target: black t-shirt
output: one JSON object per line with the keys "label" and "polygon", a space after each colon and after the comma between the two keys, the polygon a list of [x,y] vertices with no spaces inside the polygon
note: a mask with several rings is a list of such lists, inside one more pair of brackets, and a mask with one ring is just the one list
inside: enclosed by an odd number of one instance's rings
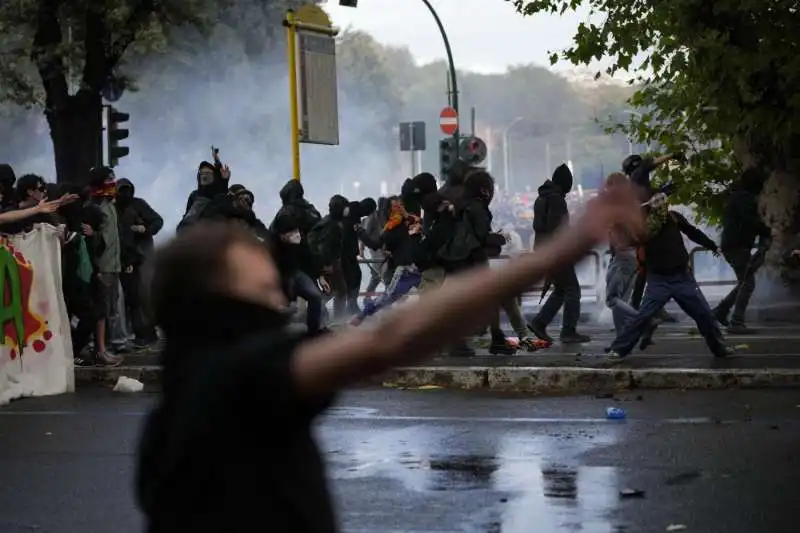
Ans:
{"label": "black t-shirt", "polygon": [[232,346],[201,349],[196,353],[180,353],[187,366],[182,370],[165,366],[165,396],[148,418],[140,444],[137,492],[140,505],[146,516],[148,533],[248,531],[335,533],[337,529],[326,480],[322,458],[311,433],[312,420],[330,404],[330,398],[314,401],[301,397],[293,386],[289,363],[298,339],[271,334],[256,336]]}

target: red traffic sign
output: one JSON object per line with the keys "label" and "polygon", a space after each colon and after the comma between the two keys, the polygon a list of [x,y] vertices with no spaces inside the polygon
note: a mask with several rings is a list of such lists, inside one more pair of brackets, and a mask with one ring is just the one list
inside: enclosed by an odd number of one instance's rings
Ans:
{"label": "red traffic sign", "polygon": [[453,108],[448,106],[443,109],[440,114],[440,127],[442,132],[447,135],[454,135],[458,129],[459,123],[457,111]]}

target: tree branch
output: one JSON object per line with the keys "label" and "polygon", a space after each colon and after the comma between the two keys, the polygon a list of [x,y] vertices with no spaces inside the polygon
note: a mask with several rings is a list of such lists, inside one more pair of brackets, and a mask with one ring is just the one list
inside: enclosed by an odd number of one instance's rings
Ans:
{"label": "tree branch", "polygon": [[151,16],[155,13],[158,8],[158,0],[139,0],[138,4],[132,11],[130,16],[123,26],[117,39],[110,46],[107,51],[105,59],[105,73],[111,72],[118,64],[126,50],[135,40],[143,28],[150,22]]}
{"label": "tree branch", "polygon": [[31,59],[38,69],[46,96],[46,107],[48,111],[54,111],[66,107],[69,96],[68,87],[63,59],[58,53],[57,49],[62,43],[63,37],[57,14],[62,0],[40,0],[36,17],[36,27],[31,54]]}

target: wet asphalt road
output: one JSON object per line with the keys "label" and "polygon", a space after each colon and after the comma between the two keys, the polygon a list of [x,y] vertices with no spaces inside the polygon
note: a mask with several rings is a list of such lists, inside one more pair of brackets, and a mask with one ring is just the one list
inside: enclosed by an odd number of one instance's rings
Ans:
{"label": "wet asphalt road", "polygon": [[[618,399],[580,398],[531,399],[455,393],[437,390],[405,392],[373,390],[347,393],[319,426],[344,532],[439,532],[546,533],[663,532],[671,525],[684,525],[686,531],[738,533],[797,531],[792,519],[800,498],[800,474],[797,445],[800,440],[800,391],[754,391],[691,393],[671,392],[624,395]],[[132,452],[142,415],[154,399],[151,395],[122,396],[99,390],[85,390],[76,395],[19,401],[0,409],[0,533],[124,533],[141,531],[141,522],[131,498]],[[605,421],[605,408],[614,405],[627,409],[628,421]],[[621,499],[619,491],[626,488],[645,490],[644,499]]]}

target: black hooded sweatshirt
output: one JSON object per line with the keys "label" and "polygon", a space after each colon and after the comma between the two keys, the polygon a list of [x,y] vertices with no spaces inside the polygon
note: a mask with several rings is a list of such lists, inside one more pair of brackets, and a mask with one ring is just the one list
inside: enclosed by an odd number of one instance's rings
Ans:
{"label": "black hooded sweatshirt", "polygon": [[314,279],[318,278],[321,274],[321,265],[316,264],[305,236],[301,233],[302,240],[298,245],[286,242],[280,238],[282,234],[289,233],[295,230],[300,230],[300,222],[302,215],[297,216],[297,209],[284,212],[281,216],[276,218],[270,230],[270,237],[272,254],[282,278],[287,281],[295,273],[299,271],[304,272]]}
{"label": "black hooded sweatshirt", "polygon": [[538,190],[538,196],[534,203],[534,212],[533,229],[535,233],[534,247],[546,242],[555,232],[569,221],[569,214],[565,196],[572,190],[573,180],[572,172],[566,164],[561,164],[554,171],[551,180],[547,180]]}
{"label": "black hooded sweatshirt", "polygon": [[293,179],[287,182],[280,191],[280,197],[283,205],[276,215],[274,222],[287,211],[291,211],[291,216],[295,217],[303,235],[307,235],[311,230],[322,218],[318,210],[309,202],[304,197],[304,187],[300,181]]}
{"label": "black hooded sweatshirt", "polygon": [[771,238],[771,229],[765,225],[760,215],[758,205],[758,197],[763,185],[763,179],[756,169],[748,169],[743,174],[740,180],[732,188],[724,209],[722,220],[721,244],[720,248],[724,251],[730,251],[740,249],[752,250],[757,237],[760,245],[766,244]]}
{"label": "black hooded sweatshirt", "polygon": [[174,312],[161,311],[166,315],[180,314],[173,323],[160,322],[167,339],[161,357],[163,368],[162,393],[158,404],[146,420],[139,447],[136,492],[139,505],[145,515],[147,533],[250,531],[259,523],[268,531],[302,533],[334,533],[337,529],[321,455],[311,432],[314,419],[330,405],[332,397],[309,398],[296,389],[292,372],[293,353],[300,339],[284,331],[285,318],[278,320],[274,311],[230,298],[195,298],[177,303]]}
{"label": "black hooded sweatshirt", "polygon": [[[117,181],[118,196],[116,202],[121,239],[132,238],[132,246],[135,246],[145,258],[152,253],[154,247],[153,238],[163,228],[163,218],[143,199],[135,196],[135,187],[131,181],[123,178]],[[134,233],[130,228],[137,225],[145,226],[145,233]],[[130,237],[124,237],[123,233],[130,233]]]}

